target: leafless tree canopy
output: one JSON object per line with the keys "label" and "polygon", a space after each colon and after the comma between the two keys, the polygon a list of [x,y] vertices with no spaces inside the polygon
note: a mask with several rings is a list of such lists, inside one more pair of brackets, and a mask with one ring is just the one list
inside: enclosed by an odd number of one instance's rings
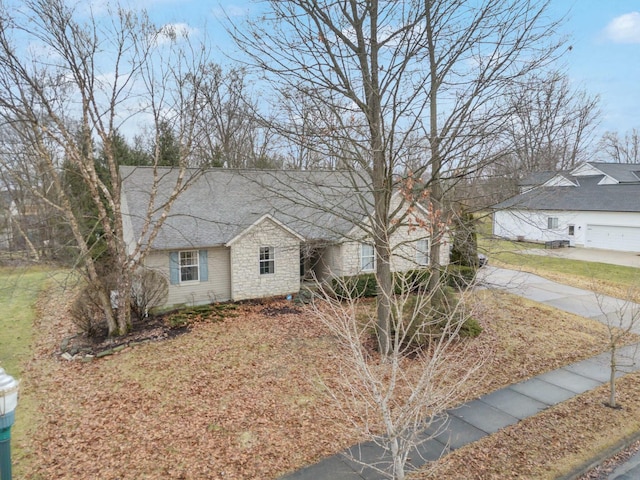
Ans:
{"label": "leafless tree canopy", "polygon": [[623,138],[618,132],[606,132],[599,141],[600,154],[604,161],[608,162],[623,163],[640,163],[640,131],[634,127],[633,129],[625,133]]}
{"label": "leafless tree canopy", "polygon": [[[206,49],[196,48],[172,27],[155,27],[144,14],[113,7],[105,17],[97,18],[61,0],[27,0],[16,5],[0,5],[0,129],[2,133],[0,157],[5,182],[13,189],[28,193],[31,202],[52,212],[64,222],[72,237],[78,265],[96,292],[111,334],[124,334],[130,326],[130,298],[131,274],[144,255],[141,238],[128,252],[124,242],[118,156],[115,141],[118,132],[145,123],[153,132],[158,146],[163,121],[170,123],[179,148],[176,163],[181,172],[168,201],[162,205],[149,204],[147,219],[156,213],[161,220],[145,228],[144,240],[152,240],[175,198],[188,183],[186,168],[199,123],[185,113],[195,111],[199,67],[206,55]],[[76,179],[88,203],[87,208],[79,208],[69,188],[69,175]],[[107,285],[99,272],[98,263],[108,261],[116,278],[115,285]],[[152,166],[160,160],[160,148],[150,154]],[[115,290],[116,308],[112,305],[109,290]],[[84,213],[92,211],[92,222],[86,223]],[[188,72],[192,74],[191,82],[183,81]],[[101,154],[98,159],[96,145],[100,146]]]}
{"label": "leafless tree canopy", "polygon": [[[391,1],[314,1],[268,2],[268,12],[242,26],[229,23],[228,29],[245,55],[246,65],[270,82],[281,106],[278,117],[269,119],[269,124],[299,150],[299,164],[312,164],[315,156],[337,159],[331,163],[350,169],[373,191],[374,203],[369,223],[376,250],[376,265],[380,291],[388,294],[378,296],[378,327],[381,351],[388,351],[391,287],[389,238],[393,229],[392,192],[409,177],[425,179],[421,188],[429,192],[427,201],[438,220],[433,225],[445,223],[445,194],[460,179],[495,159],[496,139],[509,118],[511,106],[502,99],[505,90],[555,59],[561,45],[554,34],[557,23],[548,20],[547,1],[507,1],[503,0],[399,2]],[[440,241],[432,241],[431,264],[437,270],[440,254]],[[426,199],[419,193],[405,197],[408,202]],[[442,233],[436,228],[432,233],[436,239]]]}
{"label": "leafless tree canopy", "polygon": [[508,98],[513,112],[506,125],[506,156],[510,161],[505,170],[523,174],[542,171],[553,171],[569,169],[585,159],[599,115],[598,98],[588,95],[585,91],[573,89],[567,77],[556,71],[542,76],[532,75],[524,84],[508,90]]}

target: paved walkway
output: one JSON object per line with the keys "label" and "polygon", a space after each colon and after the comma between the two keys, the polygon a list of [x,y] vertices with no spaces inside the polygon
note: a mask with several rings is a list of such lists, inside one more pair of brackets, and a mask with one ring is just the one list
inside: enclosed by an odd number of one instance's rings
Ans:
{"label": "paved walkway", "polygon": [[[432,437],[424,443],[411,455],[410,468],[418,468],[448,452],[469,444],[545,409],[606,383],[609,377],[609,366],[608,353],[569,365],[493,392],[448,411],[446,415],[435,420],[431,427],[425,431],[425,438]],[[598,297],[590,292],[549,281],[533,275],[486,266],[482,271],[481,281],[488,288],[504,289],[530,299],[556,307],[569,312],[602,321],[616,317],[616,308],[624,307],[624,302],[610,297]],[[387,470],[390,465],[390,456],[380,447],[371,442],[366,442],[281,478],[287,480],[376,480],[388,477],[370,467],[374,465],[381,470]],[[620,356],[629,358],[635,354],[635,346],[620,349]],[[638,365],[619,372],[618,376],[640,369]],[[619,480],[636,477],[610,477]],[[640,468],[634,464],[628,468]],[[638,310],[640,305],[632,305]]]}

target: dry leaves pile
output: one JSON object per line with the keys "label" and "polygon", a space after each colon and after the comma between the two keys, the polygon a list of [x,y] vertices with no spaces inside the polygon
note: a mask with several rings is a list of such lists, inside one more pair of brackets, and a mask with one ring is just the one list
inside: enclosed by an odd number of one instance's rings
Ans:
{"label": "dry leaves pile", "polygon": [[[16,469],[25,478],[88,479],[133,479],[156,478],[213,479],[268,479],[295,470],[362,440],[331,402],[322,385],[335,383],[338,356],[333,340],[308,310],[291,309],[286,302],[240,307],[236,316],[219,323],[197,323],[189,333],[171,340],[134,347],[90,363],[61,361],[57,349],[61,339],[72,331],[65,312],[70,300],[52,292],[41,301],[35,359],[27,366],[22,391],[38,400],[39,417],[31,428],[29,444],[23,447],[30,453]],[[473,383],[463,397],[467,399],[602,351],[606,342],[604,328],[595,323],[507,295],[483,292],[477,295],[483,306],[477,316],[485,332],[468,346],[479,357],[492,350],[493,354],[482,369],[484,374]],[[474,467],[492,455],[501,453],[481,451]],[[439,478],[466,478],[457,474]]]}
{"label": "dry leaves pile", "polygon": [[[434,478],[476,480],[531,479],[555,479],[576,469],[616,443],[618,439],[632,435],[640,429],[640,407],[637,401],[640,395],[640,373],[633,373],[619,380],[619,402],[625,407],[621,409],[612,409],[605,406],[608,392],[606,386],[574,398],[449,454],[438,462],[436,477],[432,473],[411,477],[417,479]],[[601,478],[586,475],[581,478]]]}

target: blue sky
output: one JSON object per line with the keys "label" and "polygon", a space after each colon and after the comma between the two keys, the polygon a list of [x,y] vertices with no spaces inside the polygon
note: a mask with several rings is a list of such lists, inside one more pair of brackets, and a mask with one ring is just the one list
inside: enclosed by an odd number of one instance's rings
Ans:
{"label": "blue sky", "polygon": [[[568,36],[571,47],[561,62],[573,84],[593,95],[599,95],[601,100],[600,106],[602,113],[599,134],[609,129],[623,134],[633,128],[640,128],[640,0],[551,0],[551,14],[559,16],[568,15],[561,32]],[[218,19],[222,7],[232,16],[239,16],[251,9],[259,8],[253,2],[242,0],[213,2],[197,0],[133,0],[137,5],[147,9],[156,22],[183,23],[195,32],[202,33],[205,28],[209,39],[214,45],[214,55],[220,55],[212,61],[224,64],[227,60],[220,49],[228,51],[230,46]]]}

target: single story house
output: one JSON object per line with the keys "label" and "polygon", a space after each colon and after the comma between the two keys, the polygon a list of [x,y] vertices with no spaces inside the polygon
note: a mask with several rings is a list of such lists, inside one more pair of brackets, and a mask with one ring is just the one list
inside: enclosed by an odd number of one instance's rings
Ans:
{"label": "single story house", "polygon": [[539,185],[494,206],[493,223],[493,234],[499,237],[540,242],[563,240],[574,246],[636,252],[640,252],[640,165],[586,162],[567,172],[559,172]]}
{"label": "single story house", "polygon": [[[155,178],[160,178],[155,205],[163,205],[175,184],[177,169],[154,169],[150,167],[121,167],[122,183],[122,203],[125,238],[131,251],[138,240],[147,253],[143,264],[165,275],[169,282],[169,290],[165,305],[210,303],[216,301],[233,301],[298,293],[302,282],[308,279],[323,281],[335,276],[348,276],[375,271],[375,254],[371,240],[361,229],[368,221],[367,213],[373,211],[372,195],[363,182],[346,172],[330,171],[284,171],[212,169],[199,173],[177,198],[157,236],[150,242],[144,226]],[[392,270],[403,271],[426,266],[429,262],[429,235],[422,226],[427,220],[426,210],[419,206],[399,225],[391,239],[393,249]],[[399,215],[408,208],[400,194],[395,194],[392,202]],[[448,263],[449,248],[442,248],[441,264]],[[162,211],[155,211],[151,221],[156,222]]]}

